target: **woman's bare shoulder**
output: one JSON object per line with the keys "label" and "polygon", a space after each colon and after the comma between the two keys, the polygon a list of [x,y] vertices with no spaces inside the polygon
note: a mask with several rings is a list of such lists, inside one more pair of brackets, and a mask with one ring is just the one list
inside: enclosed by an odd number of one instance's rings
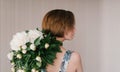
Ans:
{"label": "woman's bare shoulder", "polygon": [[71,61],[74,66],[76,71],[79,72],[83,72],[82,65],[81,57],[79,53],[80,52],[74,51],[71,56]]}
{"label": "woman's bare shoulder", "polygon": [[76,62],[77,61],[81,61],[81,57],[79,53],[77,51],[73,51],[71,57],[72,60]]}

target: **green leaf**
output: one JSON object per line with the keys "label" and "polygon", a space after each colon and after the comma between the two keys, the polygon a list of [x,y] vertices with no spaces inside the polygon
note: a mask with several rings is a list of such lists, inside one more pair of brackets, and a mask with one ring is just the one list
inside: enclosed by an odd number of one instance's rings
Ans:
{"label": "green leaf", "polygon": [[35,39],[34,43],[35,45],[36,46],[40,45],[40,37],[37,37],[39,38]]}
{"label": "green leaf", "polygon": [[39,62],[38,62],[35,64],[39,67],[41,67],[41,63]]}

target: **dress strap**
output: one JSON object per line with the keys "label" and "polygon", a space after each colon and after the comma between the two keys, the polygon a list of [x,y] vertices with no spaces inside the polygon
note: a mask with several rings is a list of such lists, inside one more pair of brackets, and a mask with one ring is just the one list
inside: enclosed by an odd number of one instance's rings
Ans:
{"label": "dress strap", "polygon": [[59,72],[66,72],[67,67],[72,53],[72,51],[68,50],[67,50],[62,61],[62,62]]}

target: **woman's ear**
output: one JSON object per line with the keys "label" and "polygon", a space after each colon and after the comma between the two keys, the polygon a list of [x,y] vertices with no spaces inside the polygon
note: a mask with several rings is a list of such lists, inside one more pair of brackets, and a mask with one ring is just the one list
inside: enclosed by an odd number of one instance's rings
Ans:
{"label": "woman's ear", "polygon": [[68,32],[66,29],[64,32],[64,37],[67,36]]}
{"label": "woman's ear", "polygon": [[65,40],[70,40],[74,38],[74,30],[69,30],[68,32],[68,30],[64,32],[64,36]]}

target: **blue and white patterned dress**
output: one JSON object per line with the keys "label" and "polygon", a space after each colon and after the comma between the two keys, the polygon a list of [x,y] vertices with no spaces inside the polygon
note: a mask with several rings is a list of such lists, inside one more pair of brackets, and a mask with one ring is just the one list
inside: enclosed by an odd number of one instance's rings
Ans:
{"label": "blue and white patterned dress", "polygon": [[[67,50],[63,58],[60,69],[59,68],[59,72],[66,72],[67,67],[72,53],[72,51],[68,50]],[[48,72],[44,69],[42,69],[41,72]]]}

